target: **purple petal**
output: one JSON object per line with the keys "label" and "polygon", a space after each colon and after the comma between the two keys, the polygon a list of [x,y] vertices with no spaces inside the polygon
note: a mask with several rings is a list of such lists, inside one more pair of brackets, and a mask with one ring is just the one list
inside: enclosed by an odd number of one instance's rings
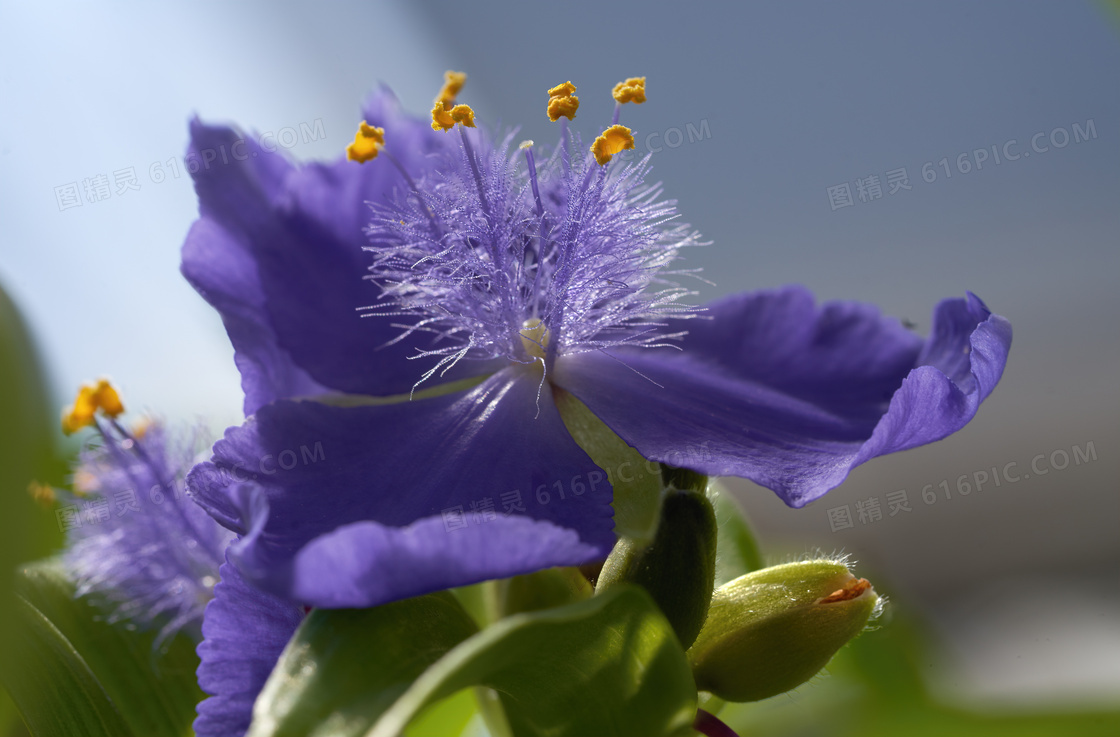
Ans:
{"label": "purple petal", "polygon": [[508,577],[555,566],[573,565],[605,556],[604,549],[582,541],[575,530],[521,516],[499,516],[491,521],[449,531],[443,516],[427,517],[401,529],[372,522],[360,522],[347,525],[313,540],[297,554],[293,569],[293,598],[302,601],[314,601],[321,607],[367,606],[371,602],[385,602],[488,579]]}
{"label": "purple petal", "polygon": [[[312,402],[281,401],[263,408],[242,427],[231,429],[215,447],[213,462],[197,466],[187,481],[199,502],[221,522],[247,535],[235,557],[246,574],[269,591],[317,606],[371,606],[408,596],[557,565],[576,565],[607,554],[614,541],[610,488],[605,475],[574,442],[562,422],[546,385],[538,400],[541,379],[530,369],[515,365],[491,377],[470,391],[396,404],[338,407]],[[244,501],[249,486],[258,491],[265,506],[248,513]]]}
{"label": "purple petal", "polygon": [[[322,393],[324,388],[346,392],[382,395],[408,392],[424,372],[422,366],[404,359],[429,346],[432,339],[423,333],[389,346],[385,345],[403,332],[392,320],[363,320],[357,310],[378,300],[378,290],[365,279],[372,258],[361,249],[369,243],[363,229],[370,219],[367,201],[383,199],[406,186],[403,177],[389,161],[380,159],[364,165],[346,161],[297,167],[229,128],[207,126],[196,120],[191,123],[191,143],[187,158],[199,167],[192,175],[200,201],[200,218],[191,229],[183,249],[183,274],[222,315],[242,372],[247,415],[274,399]],[[446,138],[437,138],[427,123],[401,114],[390,94],[384,91],[368,106],[383,119],[370,121],[386,128],[387,147],[415,174],[424,171]],[[494,370],[476,363],[461,362],[448,379]]]}
{"label": "purple petal", "polygon": [[554,382],[572,392],[620,436],[648,458],[717,475],[743,476],[772,489],[790,506],[801,507],[841,483],[852,468],[876,456],[931,442],[957,431],[971,419],[1002,373],[1012,338],[1009,322],[989,312],[977,297],[942,302],[935,312],[931,338],[925,343],[870,307],[851,303],[831,303],[815,308],[811,294],[801,287],[730,297],[708,306],[710,319],[671,324],[670,330],[689,330],[679,350],[630,350],[565,356],[557,363]]}
{"label": "purple petal", "polygon": [[199,703],[194,728],[198,737],[237,737],[246,733],[251,721],[253,704],[284,648],[303,618],[303,609],[249,586],[229,559],[219,569],[221,580],[215,588],[215,597],[206,608],[203,625],[204,641],[197,647],[201,662],[198,669],[199,685],[210,697]]}
{"label": "purple petal", "polygon": [[244,413],[251,414],[261,406],[278,398],[316,394],[324,392],[305,371],[294,364],[288,353],[281,348],[270,322],[258,273],[246,240],[233,235],[212,219],[203,217],[192,225],[183,248],[182,273],[192,285],[219,313],[235,351],[235,362],[242,376],[242,388],[245,394]]}

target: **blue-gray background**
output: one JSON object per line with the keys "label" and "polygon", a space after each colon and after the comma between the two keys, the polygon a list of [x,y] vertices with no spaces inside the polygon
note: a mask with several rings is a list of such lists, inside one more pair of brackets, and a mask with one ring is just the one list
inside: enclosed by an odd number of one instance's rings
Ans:
{"label": "blue-gray background", "polygon": [[[935,302],[971,290],[1015,324],[1015,342],[1005,379],[970,426],[949,440],[864,466],[842,487],[804,510],[788,510],[767,491],[732,481],[770,551],[792,554],[810,547],[850,552],[905,601],[924,606],[943,634],[944,658],[933,670],[946,691],[1035,706],[1117,699],[1120,667],[1118,488],[1120,301],[1115,288],[1120,261],[1120,21],[1101,4],[1045,2],[902,4],[797,3],[757,5],[655,2],[624,5],[594,3],[325,3],[309,7],[280,4],[5,4],[0,12],[0,281],[26,313],[44,354],[60,405],[82,381],[106,374],[118,381],[129,404],[173,418],[207,417],[216,430],[239,419],[239,383],[219,320],[178,276],[178,247],[197,209],[188,178],[170,176],[192,114],[266,133],[311,131],[289,148],[295,158],[334,157],[352,137],[361,100],[378,80],[392,85],[407,106],[423,114],[448,67],[471,73],[464,95],[484,122],[524,123],[523,136],[545,143],[556,134],[542,116],[544,89],[570,78],[580,87],[579,130],[591,136],[610,119],[609,87],[625,76],[647,75],[650,102],[623,112],[682,213],[714,243],[690,257],[717,286],[702,288],[702,296],[802,282],[822,297],[869,301],[925,331]],[[140,188],[62,210],[58,188],[132,167]],[[1020,480],[960,497],[955,480],[1012,462]],[[906,489],[913,511],[888,516],[886,493]],[[861,202],[856,182],[874,174],[881,182],[883,197]],[[878,497],[884,518],[860,523],[855,505]],[[849,505],[854,526],[834,532],[827,509]],[[888,194],[886,171],[906,169],[911,189]],[[827,190],[847,183],[854,203],[834,210]],[[1030,474],[1030,462],[1041,453],[1047,475]],[[928,506],[919,493],[929,484],[939,497]]]}

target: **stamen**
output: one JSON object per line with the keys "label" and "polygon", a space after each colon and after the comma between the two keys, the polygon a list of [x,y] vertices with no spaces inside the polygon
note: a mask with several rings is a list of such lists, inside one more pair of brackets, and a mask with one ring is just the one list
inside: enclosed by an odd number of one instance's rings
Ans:
{"label": "stamen", "polygon": [[591,150],[600,166],[606,165],[614,155],[626,149],[635,149],[635,144],[633,136],[629,128],[621,125],[612,125],[599,136],[591,146]]}
{"label": "stamen", "polygon": [[480,203],[487,219],[492,221],[480,169],[472,147],[464,130],[460,128],[461,141],[471,169],[479,194]]}
{"label": "stamen", "polygon": [[[426,203],[423,196],[418,188],[416,183],[408,171],[390,151],[384,150],[385,155],[403,177],[416,198],[418,204],[427,216],[434,233],[438,234],[439,228],[434,215],[431,209]],[[403,225],[405,221],[401,221]]]}
{"label": "stamen", "polygon": [[475,127],[473,110],[469,106],[455,103],[457,96],[461,91],[465,83],[467,77],[465,73],[448,70],[445,74],[445,83],[435,100],[431,113],[432,117],[432,129],[446,131],[452,129],[457,123],[467,127]]}
{"label": "stamen", "polygon": [[432,129],[439,131],[446,131],[452,129],[455,124],[449,113],[451,108],[445,101],[438,99],[435,102],[431,112],[432,118]]}
{"label": "stamen", "polygon": [[370,125],[363,120],[355,137],[354,142],[349,145],[346,150],[348,160],[364,163],[377,157],[384,145],[384,129]]}
{"label": "stamen", "polygon": [[527,163],[529,177],[532,190],[535,201],[537,215],[542,217],[544,210],[543,203],[540,196],[537,175],[532,147],[534,142],[531,140],[526,140],[519,145],[519,148],[524,151]]}
{"label": "stamen", "polygon": [[[595,167],[569,126],[575,110],[575,85],[568,82],[548,90],[552,116],[560,125],[559,144],[539,170],[533,141],[520,144],[526,170],[517,161],[513,132],[496,147],[462,129],[474,122],[472,109],[454,104],[461,83],[452,79],[433,106],[433,128],[445,131],[460,125],[461,154],[447,161],[449,176],[427,176],[408,183],[422,207],[401,201],[380,209],[366,233],[380,243],[370,277],[382,289],[379,303],[363,310],[382,317],[408,316],[394,342],[422,333],[429,334],[434,346],[409,357],[434,363],[415,386],[450,370],[462,360],[502,359],[529,366],[539,362],[544,377],[561,354],[608,350],[618,346],[672,346],[683,331],[667,332],[668,320],[695,317],[696,309],[676,302],[691,293],[670,280],[681,272],[667,270],[682,248],[697,245],[697,234],[672,221],[677,212],[671,202],[662,200],[660,187],[643,183],[649,165],[619,162],[608,172],[606,166],[615,154],[636,147],[631,130],[618,124],[608,125],[590,149],[599,165]],[[636,103],[644,80],[638,79],[627,96]]]}
{"label": "stamen", "polygon": [[455,122],[467,127],[476,127],[474,121],[474,111],[468,105],[462,104],[456,104],[449,112],[450,118]]}
{"label": "stamen", "polygon": [[564,169],[564,176],[567,177],[571,174],[571,157],[569,151],[571,144],[571,135],[568,129],[568,118],[560,119],[561,131],[560,151]]}
{"label": "stamen", "polygon": [[101,379],[94,385],[83,385],[80,389],[73,405],[64,412],[61,423],[64,434],[69,435],[83,428],[94,424],[95,413],[100,410],[109,417],[114,418],[124,412],[123,405],[117,392],[106,379]]}
{"label": "stamen", "polygon": [[35,481],[31,481],[28,486],[28,491],[35,502],[44,507],[49,509],[56,501],[56,495],[54,490],[51,486]]}
{"label": "stamen", "polygon": [[100,490],[101,485],[99,480],[96,475],[85,469],[80,468],[74,472],[72,486],[76,496],[83,497]]}
{"label": "stamen", "polygon": [[645,84],[646,77],[627,78],[624,82],[619,83],[613,88],[612,95],[618,104],[623,104],[631,102],[637,104],[641,104],[646,101]]}
{"label": "stamen", "polygon": [[457,123],[467,127],[475,128],[474,111],[468,105],[462,104],[451,106],[445,101],[437,100],[432,110],[432,129],[446,131],[452,129]]}
{"label": "stamen", "polygon": [[466,73],[447,70],[444,75],[445,79],[444,85],[437,98],[437,101],[445,102],[449,106],[454,105],[455,100],[462,89],[467,78]]}
{"label": "stamen", "polygon": [[133,422],[132,433],[133,437],[138,441],[142,439],[152,427],[154,423],[149,417],[142,417]]}
{"label": "stamen", "polygon": [[555,122],[561,117],[565,117],[570,120],[574,118],[579,106],[579,99],[574,94],[576,90],[576,86],[569,81],[548,90],[549,98],[547,109],[549,120]]}

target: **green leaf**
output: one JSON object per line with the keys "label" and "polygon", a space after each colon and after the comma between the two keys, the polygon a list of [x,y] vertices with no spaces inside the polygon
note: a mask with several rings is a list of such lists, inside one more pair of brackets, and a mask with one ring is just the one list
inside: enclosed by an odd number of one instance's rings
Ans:
{"label": "green leaf", "polygon": [[657,529],[661,504],[662,481],[660,464],[646,459],[613,432],[581,402],[569,393],[559,390],[555,392],[557,406],[568,430],[577,443],[606,474],[613,487],[613,506],[616,535],[644,543],[652,541]]}
{"label": "green leaf", "polygon": [[[204,696],[197,686],[195,673],[198,663],[194,642],[185,633],[172,638],[157,651],[154,646],[157,632],[131,629],[125,623],[109,624],[104,612],[87,598],[76,598],[74,585],[59,561],[44,561],[22,567],[17,585],[18,594],[39,616],[26,623],[25,637],[45,637],[38,631],[48,626],[76,656],[82,667],[63,660],[51,667],[69,666],[86,672],[128,728],[115,734],[174,735],[187,733],[195,715],[195,705]],[[68,694],[60,700],[49,691],[29,692],[21,699],[13,690],[12,695],[25,718],[30,722],[32,713],[94,708],[79,704]],[[5,679],[19,681],[30,664],[26,658],[34,656],[26,651],[6,671]],[[82,734],[73,730],[61,732],[32,730],[34,734]]]}
{"label": "green leaf", "polygon": [[743,513],[729,492],[720,486],[712,485],[715,490],[712,500],[719,528],[717,545],[716,586],[720,586],[740,576],[764,567],[758,545]]}
{"label": "green leaf", "polygon": [[374,725],[367,737],[396,737],[426,707],[471,686],[486,686],[501,694],[512,732],[519,737],[605,735],[648,737],[689,733],[696,709],[696,691],[687,660],[669,624],[648,595],[636,586],[621,586],[591,599],[557,609],[508,617],[459,645],[420,676]]}
{"label": "green leaf", "polygon": [[[18,564],[45,554],[60,543],[61,535],[52,515],[36,507],[28,492],[29,483],[34,480],[48,482],[55,471],[53,415],[43,369],[31,336],[15,305],[0,287],[0,433],[0,537],[0,601],[7,600],[14,584],[14,573]],[[0,661],[7,659],[6,647],[16,622],[9,623],[7,619],[15,613],[12,607],[0,607]]]}
{"label": "green leaf", "polygon": [[254,718],[248,734],[255,737],[267,735],[332,736],[361,735],[430,665],[478,630],[474,622],[450,593],[441,592],[368,609],[314,610],[303,622],[281,656],[254,707]]}
{"label": "green leaf", "polygon": [[22,715],[32,735],[44,737],[58,735],[87,735],[91,737],[127,737],[134,734],[80,654],[44,614],[22,597],[17,596],[14,604],[9,600],[3,604],[14,609],[17,631],[12,639],[11,656],[0,667],[0,676]]}
{"label": "green leaf", "polygon": [[12,737],[15,735],[25,735],[26,731],[19,714],[18,710],[5,688],[0,687],[0,735],[7,737]]}

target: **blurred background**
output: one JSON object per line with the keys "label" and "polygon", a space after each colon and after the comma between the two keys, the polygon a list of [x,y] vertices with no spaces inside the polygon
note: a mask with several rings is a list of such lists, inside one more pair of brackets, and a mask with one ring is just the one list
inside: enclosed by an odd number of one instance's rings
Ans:
{"label": "blurred background", "polygon": [[[0,284],[20,312],[42,368],[32,370],[42,386],[8,385],[16,399],[40,392],[54,417],[82,381],[110,375],[130,406],[176,420],[204,419],[215,431],[240,420],[240,383],[219,319],[178,274],[179,246],[198,209],[182,159],[190,116],[236,124],[273,140],[297,160],[336,157],[353,137],[362,100],[379,81],[391,85],[407,108],[425,114],[447,68],[471,74],[463,96],[486,125],[523,124],[521,137],[549,143],[556,134],[542,115],[545,89],[570,78],[580,89],[579,131],[592,136],[610,120],[610,88],[625,76],[648,76],[649,104],[624,110],[624,119],[682,212],[713,244],[688,256],[716,286],[701,286],[699,300],[798,281],[821,298],[869,301],[925,332],[935,303],[973,291],[1014,324],[1015,340],[1006,376],[974,422],[951,439],[862,466],[839,488],[802,510],[787,509],[772,493],[738,480],[725,483],[751,519],[766,553],[776,562],[816,549],[846,552],[893,602],[893,621],[856,641],[825,675],[794,693],[733,714],[740,725],[773,733],[938,734],[949,728],[995,734],[1077,734],[1063,730],[1115,725],[1120,701],[1120,296],[1120,86],[1120,12],[1105,2],[784,3],[402,2],[90,4],[0,5]],[[29,433],[13,410],[5,424],[5,470],[31,462],[20,444]],[[17,538],[38,522],[19,522],[26,499],[6,498],[3,515]],[[38,472],[64,482],[66,444]],[[7,307],[5,337],[19,331]]]}

